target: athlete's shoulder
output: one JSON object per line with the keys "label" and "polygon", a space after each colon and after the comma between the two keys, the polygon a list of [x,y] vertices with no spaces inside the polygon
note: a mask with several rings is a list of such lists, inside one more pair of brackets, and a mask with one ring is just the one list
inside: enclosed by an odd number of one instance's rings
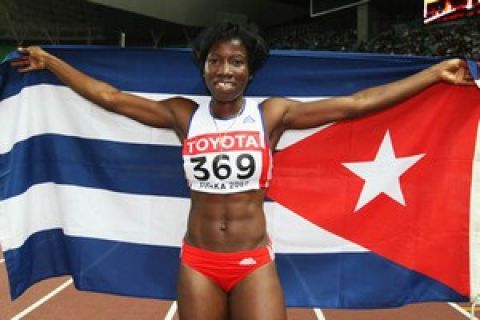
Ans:
{"label": "athlete's shoulder", "polygon": [[176,96],[165,100],[162,102],[166,103],[175,120],[177,129],[180,128],[183,134],[186,134],[190,120],[195,111],[198,107],[198,104],[193,100],[180,96]]}
{"label": "athlete's shoulder", "polygon": [[279,96],[275,96],[267,98],[261,102],[261,106],[264,108],[279,108],[290,104],[295,101],[294,100]]}
{"label": "athlete's shoulder", "polygon": [[279,119],[287,112],[290,105],[292,104],[293,100],[283,97],[271,97],[264,100],[260,105],[262,111],[264,116],[268,121],[272,121],[272,123],[276,123],[278,119]]}
{"label": "athlete's shoulder", "polygon": [[173,107],[176,108],[181,108],[193,110],[196,110],[198,106],[198,103],[191,99],[180,96],[175,96],[162,101],[169,104]]}

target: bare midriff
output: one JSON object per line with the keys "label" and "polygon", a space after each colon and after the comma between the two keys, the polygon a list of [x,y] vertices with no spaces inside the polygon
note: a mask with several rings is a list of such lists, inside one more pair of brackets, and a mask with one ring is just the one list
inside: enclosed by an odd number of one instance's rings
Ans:
{"label": "bare midriff", "polygon": [[269,240],[266,230],[266,224],[264,211],[263,207],[265,192],[264,190],[254,190],[244,192],[229,194],[216,194],[204,193],[192,191],[191,196],[191,205],[185,241],[190,244],[197,247],[213,251],[224,252],[232,252],[252,249],[267,244]]}

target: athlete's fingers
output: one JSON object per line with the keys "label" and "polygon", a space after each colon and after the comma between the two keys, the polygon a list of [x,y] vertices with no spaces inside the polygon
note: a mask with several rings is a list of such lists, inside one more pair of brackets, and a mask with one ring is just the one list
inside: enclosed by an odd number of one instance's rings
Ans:
{"label": "athlete's fingers", "polygon": [[30,64],[28,57],[20,57],[20,58],[12,60],[10,63],[10,65],[14,67],[18,67],[28,65]]}
{"label": "athlete's fingers", "polygon": [[22,54],[26,55],[30,55],[31,51],[31,48],[27,47],[18,47],[17,50],[19,52]]}
{"label": "athlete's fingers", "polygon": [[22,57],[18,59],[16,59],[11,61],[10,64],[12,67],[17,68],[18,71],[23,73],[26,72],[31,71],[33,70],[31,62],[29,58],[27,57]]}

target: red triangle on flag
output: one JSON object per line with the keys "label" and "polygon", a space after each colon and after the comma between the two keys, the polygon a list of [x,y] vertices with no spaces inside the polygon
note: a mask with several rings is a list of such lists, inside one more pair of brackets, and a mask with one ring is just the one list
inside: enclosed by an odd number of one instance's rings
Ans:
{"label": "red triangle on flag", "polygon": [[[476,88],[438,84],[393,108],[353,121],[347,121],[335,124],[275,154],[273,179],[268,196],[316,225],[358,244],[398,264],[426,275],[452,288],[462,295],[469,296],[469,227],[471,176],[476,134],[480,117],[480,91]],[[376,167],[365,167],[367,180],[348,168],[348,163],[357,163],[371,164],[376,159],[387,134],[390,136],[393,158]],[[407,158],[415,161],[398,176],[397,187],[394,180],[385,182],[396,168],[388,165]],[[387,184],[374,190],[371,182],[376,179]],[[368,184],[369,195],[361,195]],[[362,196],[364,205],[357,206]]]}

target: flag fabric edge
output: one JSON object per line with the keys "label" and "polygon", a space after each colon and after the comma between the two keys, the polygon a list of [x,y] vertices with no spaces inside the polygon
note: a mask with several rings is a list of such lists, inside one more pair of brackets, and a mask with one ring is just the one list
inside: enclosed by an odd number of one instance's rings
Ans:
{"label": "flag fabric edge", "polygon": [[471,301],[477,301],[480,297],[480,121],[477,128],[476,145],[474,151],[474,156],[472,168],[472,184],[471,199],[470,222],[470,285]]}

